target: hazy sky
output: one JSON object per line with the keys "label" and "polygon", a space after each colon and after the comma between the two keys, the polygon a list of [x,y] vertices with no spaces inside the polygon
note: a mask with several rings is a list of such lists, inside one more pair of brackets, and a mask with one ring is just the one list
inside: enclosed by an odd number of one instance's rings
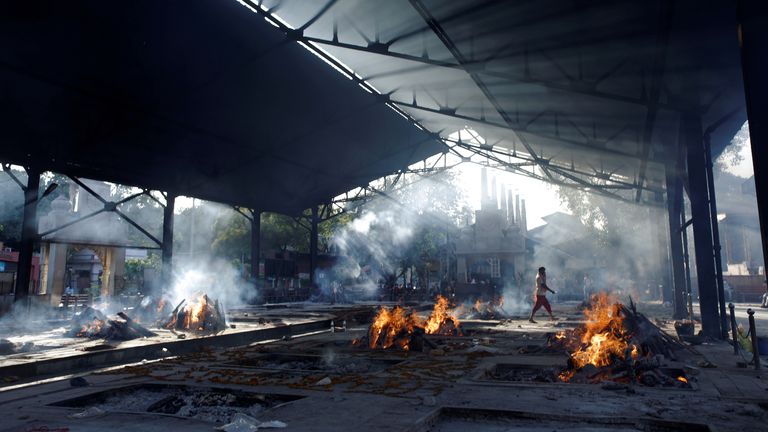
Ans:
{"label": "hazy sky", "polygon": [[[496,178],[498,191],[503,184],[515,194],[519,194],[521,198],[526,200],[527,222],[529,229],[544,224],[542,217],[558,211],[570,213],[561,203],[556,193],[556,187],[552,186],[547,183],[520,175],[493,169],[488,169],[489,193],[494,176]],[[459,173],[459,182],[463,189],[468,201],[468,205],[474,209],[480,209],[481,193],[481,167],[474,164],[462,164],[455,168]]]}

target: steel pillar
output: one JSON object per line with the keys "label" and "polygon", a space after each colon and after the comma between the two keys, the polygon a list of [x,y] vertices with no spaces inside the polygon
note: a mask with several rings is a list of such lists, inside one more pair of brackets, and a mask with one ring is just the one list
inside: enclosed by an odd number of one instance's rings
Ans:
{"label": "steel pillar", "polygon": [[667,205],[669,225],[670,253],[671,262],[673,293],[672,300],[674,305],[673,316],[674,319],[682,319],[687,316],[686,310],[687,294],[683,244],[681,217],[681,212],[683,204],[683,188],[682,181],[677,171],[669,164],[666,168]]}
{"label": "steel pillar", "polygon": [[21,304],[26,303],[29,295],[32,267],[32,258],[34,249],[34,245],[37,235],[37,209],[40,175],[40,171],[32,168],[26,168],[28,176],[27,184],[24,190],[24,203],[22,228],[16,279],[14,289],[14,302]]}
{"label": "steel pillar", "polygon": [[318,207],[313,205],[311,212],[310,249],[310,281],[313,285],[316,281],[315,271],[317,266],[318,238],[318,224],[319,220],[318,213]]}
{"label": "steel pillar", "polygon": [[253,216],[250,218],[251,226],[251,273],[254,279],[259,279],[260,251],[261,211],[259,210],[251,210]]}
{"label": "steel pillar", "polygon": [[721,335],[722,339],[728,339],[728,327],[723,278],[720,237],[717,216],[716,197],[713,174],[713,164],[711,156],[710,136],[704,136],[704,153],[707,176],[707,184],[709,191],[709,201],[710,215],[712,227],[713,249],[715,263],[715,273],[721,324]]}
{"label": "steel pillar", "polygon": [[768,24],[768,5],[762,0],[738,0],[738,16],[740,33],[742,69],[753,162],[756,194],[760,226],[761,230],[764,269],[768,269],[768,87],[768,80],[764,79],[768,71],[768,58],[765,54],[768,49],[768,33],[765,29]]}
{"label": "steel pillar", "polygon": [[687,154],[687,167],[689,183],[689,194],[693,224],[695,256],[699,293],[699,298],[703,334],[713,338],[722,338],[716,281],[712,231],[705,156],[701,120],[697,114],[683,113],[681,125],[684,128]]}
{"label": "steel pillar", "polygon": [[673,302],[673,292],[670,274],[671,270],[670,268],[668,232],[666,228],[663,206],[664,199],[662,193],[656,193],[654,199],[657,203],[658,207],[654,206],[649,208],[652,223],[651,232],[656,242],[657,262],[659,274],[658,281],[660,285],[658,294],[662,302]]}
{"label": "steel pillar", "polygon": [[169,193],[166,196],[166,203],[164,209],[163,218],[162,241],[161,249],[162,253],[162,268],[161,272],[162,284],[161,290],[165,290],[169,289],[172,281],[172,267],[173,245],[174,212],[175,200],[176,196]]}

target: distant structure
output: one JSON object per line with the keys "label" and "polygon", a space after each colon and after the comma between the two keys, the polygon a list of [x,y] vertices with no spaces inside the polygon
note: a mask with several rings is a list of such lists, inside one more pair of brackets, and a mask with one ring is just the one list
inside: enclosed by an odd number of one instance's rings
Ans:
{"label": "distant structure", "polygon": [[[125,269],[125,247],[121,246],[127,244],[127,235],[125,227],[111,213],[105,212],[95,215],[84,222],[68,226],[42,238],[41,249],[40,287],[36,294],[49,296],[51,304],[58,304],[68,287],[73,294],[88,294],[94,297],[103,297],[112,295],[121,288]],[[70,185],[69,198],[61,195],[52,202],[50,211],[39,219],[39,233],[45,233],[83,216],[94,212],[103,207],[102,203],[78,186]],[[106,197],[110,197],[110,186],[106,183],[88,180],[82,181],[100,195]]]}
{"label": "distant structure", "polygon": [[[506,284],[517,284],[518,274],[526,271],[526,245],[525,238],[527,231],[525,201],[503,186],[499,189],[494,177],[490,193],[488,191],[488,175],[485,167],[481,173],[482,190],[481,208],[475,212],[473,225],[468,219],[465,227],[461,228],[455,247],[457,282],[460,286],[466,284],[495,286],[500,290]],[[464,288],[472,291],[472,286]]]}

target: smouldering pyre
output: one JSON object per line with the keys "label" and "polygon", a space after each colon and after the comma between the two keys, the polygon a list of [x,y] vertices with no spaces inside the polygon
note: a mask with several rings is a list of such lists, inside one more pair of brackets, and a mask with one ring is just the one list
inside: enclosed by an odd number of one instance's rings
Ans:
{"label": "smouldering pyre", "polygon": [[636,310],[630,298],[630,307],[625,306],[607,294],[601,293],[592,298],[591,306],[585,309],[586,322],[572,331],[561,332],[550,338],[550,345],[561,346],[569,353],[568,367],[559,374],[559,380],[566,382],[588,382],[613,381],[626,383],[637,382],[647,385],[664,385],[689,386],[684,376],[669,376],[660,366],[663,358],[676,359],[673,350],[681,345],[662,331]]}
{"label": "smouldering pyre", "polygon": [[448,299],[442,296],[438,296],[430,316],[425,320],[412,311],[408,311],[400,306],[396,306],[390,309],[382,307],[372,322],[368,334],[368,346],[373,349],[378,348],[387,349],[391,347],[397,347],[406,351],[416,348],[425,344],[430,345],[429,341],[425,339],[424,335],[444,335],[448,336],[461,334],[459,320],[454,316],[454,312],[450,307]]}
{"label": "smouldering pyre", "polygon": [[213,334],[218,333],[226,329],[226,323],[224,311],[218,300],[211,300],[206,294],[201,294],[191,301],[182,300],[164,320],[160,323],[160,327],[173,331],[182,331],[191,332],[199,334]]}
{"label": "smouldering pyre", "polygon": [[73,317],[68,335],[74,337],[100,338],[122,340],[126,340],[156,335],[152,331],[148,330],[143,324],[156,328],[169,330],[174,333],[181,332],[203,335],[216,334],[226,329],[226,321],[223,307],[217,300],[213,300],[204,294],[200,294],[193,301],[182,300],[172,311],[167,300],[161,299],[156,301],[150,298],[145,299],[139,307],[134,311],[136,319],[131,317],[125,312],[119,312],[113,317],[109,318],[99,310],[91,307],[86,308]]}

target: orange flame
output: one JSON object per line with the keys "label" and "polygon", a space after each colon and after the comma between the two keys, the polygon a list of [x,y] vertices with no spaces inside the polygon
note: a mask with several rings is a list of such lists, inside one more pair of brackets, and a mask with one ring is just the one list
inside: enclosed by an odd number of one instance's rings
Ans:
{"label": "orange flame", "polygon": [[389,309],[382,307],[374,319],[369,330],[369,345],[372,349],[380,346],[385,349],[395,345],[406,351],[410,349],[410,336],[417,328],[421,329],[427,334],[452,334],[459,327],[460,323],[449,310],[449,304],[447,298],[439,295],[428,320],[422,320],[414,312],[408,312],[399,306]]}
{"label": "orange flame", "polygon": [[[452,333],[454,329],[459,327],[459,320],[450,314],[448,311],[449,306],[448,299],[442,296],[438,296],[432,312],[430,316],[423,326],[426,334],[448,333]],[[445,326],[449,322],[453,324],[452,328]]]}
{"label": "orange flame", "polygon": [[682,376],[678,376],[680,377],[675,378],[679,381],[683,383],[688,383],[688,380],[684,377]]}
{"label": "orange flame", "polygon": [[627,334],[623,326],[623,318],[621,314],[622,304],[603,292],[593,297],[591,308],[583,310],[587,320],[582,329],[580,346],[570,355],[575,368],[579,369],[589,364],[599,367],[609,365],[614,357],[624,360],[627,348],[631,347],[631,357],[635,358],[640,355],[637,345],[628,345],[631,335]]}

